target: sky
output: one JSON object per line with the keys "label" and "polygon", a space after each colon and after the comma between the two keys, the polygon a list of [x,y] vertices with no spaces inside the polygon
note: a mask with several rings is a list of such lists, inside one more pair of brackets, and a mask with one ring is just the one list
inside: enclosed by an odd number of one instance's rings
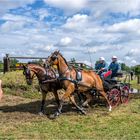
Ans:
{"label": "sky", "polygon": [[93,65],[100,57],[104,57],[109,64],[112,56],[115,55],[118,57],[119,62],[123,62],[130,66],[140,64],[140,0],[0,0],[0,59],[8,53],[12,56],[37,56],[48,57],[54,50],[59,50],[67,60],[74,58],[78,61],[83,62],[89,64],[92,62]]}

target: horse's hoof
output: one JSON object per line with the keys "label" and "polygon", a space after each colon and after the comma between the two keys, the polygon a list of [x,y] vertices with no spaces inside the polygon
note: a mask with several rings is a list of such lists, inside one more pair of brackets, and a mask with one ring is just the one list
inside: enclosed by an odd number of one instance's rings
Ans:
{"label": "horse's hoof", "polygon": [[43,116],[45,114],[42,112],[37,113],[41,116]]}
{"label": "horse's hoof", "polygon": [[56,119],[57,116],[54,114],[53,114],[49,116],[49,119],[53,119],[51,120]]}
{"label": "horse's hoof", "polygon": [[52,119],[56,119],[59,115],[59,113],[57,112],[55,113],[50,115],[49,118]]}
{"label": "horse's hoof", "polygon": [[109,112],[113,111],[112,110],[112,106],[109,106]]}
{"label": "horse's hoof", "polygon": [[84,111],[82,111],[83,116],[84,115],[86,115],[88,114]]}
{"label": "horse's hoof", "polygon": [[81,115],[86,115],[87,114],[86,111],[82,110],[80,112]]}
{"label": "horse's hoof", "polygon": [[87,108],[89,108],[89,104],[82,104],[82,107]]}

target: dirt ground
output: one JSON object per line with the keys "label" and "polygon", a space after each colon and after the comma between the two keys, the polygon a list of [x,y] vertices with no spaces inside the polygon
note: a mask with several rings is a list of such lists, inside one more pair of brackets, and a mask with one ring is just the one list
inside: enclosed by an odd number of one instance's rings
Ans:
{"label": "dirt ground", "polygon": [[[49,99],[46,99],[45,111],[45,115],[40,117],[38,113],[40,108],[41,100],[39,99],[31,99],[25,98],[18,96],[8,95],[4,95],[1,101],[0,102],[0,124],[6,124],[10,123],[24,122],[28,121],[29,122],[33,120],[44,119],[48,119],[49,115],[53,113],[57,108],[57,104],[56,104],[54,99],[49,97]],[[73,114],[77,115],[78,112],[77,111],[71,104],[68,103],[64,105],[63,112],[64,115],[73,115]],[[99,109],[95,104],[94,108],[95,107],[94,109],[89,108],[88,110],[87,108],[88,113],[92,113],[93,109],[94,111],[94,113],[97,109],[99,113]],[[100,107],[102,111],[100,111],[106,113],[103,111],[108,109],[106,107],[101,105]]]}

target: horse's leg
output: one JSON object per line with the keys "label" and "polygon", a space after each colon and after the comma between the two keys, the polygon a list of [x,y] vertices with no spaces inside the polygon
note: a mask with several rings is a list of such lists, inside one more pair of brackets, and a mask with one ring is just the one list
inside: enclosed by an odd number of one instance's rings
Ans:
{"label": "horse's leg", "polygon": [[86,100],[82,105],[84,107],[88,107],[89,106],[88,102],[89,103],[92,101],[93,97],[90,93],[87,93],[85,94],[87,99]]}
{"label": "horse's leg", "polygon": [[71,101],[75,106],[82,114],[86,115],[86,112],[82,109],[84,108],[79,107],[75,101],[74,96],[75,95],[72,95],[69,97]]}
{"label": "horse's leg", "polygon": [[82,105],[84,102],[84,96],[83,98],[84,95],[80,92],[77,91],[77,93],[80,105]]}
{"label": "horse's leg", "polygon": [[69,84],[69,85],[66,90],[64,95],[62,97],[60,101],[60,104],[57,111],[52,115],[49,117],[52,119],[54,119],[61,114],[63,105],[66,98],[67,100],[68,96],[69,98],[70,96],[74,91],[74,84]]}
{"label": "horse's leg", "polygon": [[107,97],[107,94],[102,90],[103,91],[99,91],[101,95],[105,98],[109,106],[109,111],[113,110],[112,109],[112,107]]}
{"label": "horse's leg", "polygon": [[59,108],[60,105],[60,102],[59,97],[57,91],[58,90],[53,90],[53,93],[55,97],[56,102]]}
{"label": "horse's leg", "polygon": [[43,115],[44,113],[44,108],[46,97],[46,92],[42,92],[42,97],[41,106],[40,110],[39,115]]}

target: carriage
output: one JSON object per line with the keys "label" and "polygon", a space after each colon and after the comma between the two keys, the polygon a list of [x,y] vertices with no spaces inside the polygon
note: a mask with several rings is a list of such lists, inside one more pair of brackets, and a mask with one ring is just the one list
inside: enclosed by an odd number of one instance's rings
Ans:
{"label": "carriage", "polygon": [[[108,99],[110,102],[112,107],[115,107],[122,103],[125,104],[127,104],[129,100],[130,95],[129,90],[130,92],[130,84],[125,82],[125,80],[121,81],[121,80],[113,80],[110,78],[110,74],[111,74],[109,70],[104,76],[103,82],[104,88],[107,94],[108,98]],[[75,67],[77,69],[82,70],[84,69],[89,70],[93,70],[93,68],[83,63],[75,63],[77,62],[73,63],[69,62],[69,65],[71,65]],[[97,101],[100,99],[100,94],[95,90],[97,89],[93,89],[90,91],[91,93]],[[121,78],[122,76],[123,78],[123,73],[118,73],[116,77],[117,77],[117,79]],[[98,73],[96,70],[95,72],[98,74]]]}
{"label": "carriage", "polygon": [[[53,91],[55,97],[58,104],[58,106],[57,111],[50,117],[53,119],[60,115],[62,112],[62,108],[65,102],[65,99],[69,98],[70,100],[73,104],[82,114],[86,114],[85,110],[80,106],[77,104],[74,98],[74,94],[72,93],[76,92],[81,94],[85,94],[86,98],[86,99],[82,105],[85,105],[92,101],[92,98],[97,96],[99,97],[102,95],[108,104],[109,110],[110,112],[112,108],[112,107],[116,107],[118,104],[123,103],[127,103],[129,99],[129,84],[115,80],[110,79],[106,78],[107,79],[102,79],[94,72],[93,68],[88,66],[84,64],[80,65],[74,63],[68,63],[66,60],[59,51],[56,51],[50,55],[47,60],[47,66],[46,68],[48,71],[45,70],[45,68],[39,66],[33,65],[24,66],[24,74],[26,78],[27,83],[31,85],[34,75],[36,75],[37,76],[42,93],[41,113],[45,112],[44,111],[44,107],[46,95],[49,90]],[[64,87],[65,89],[64,95],[60,99],[58,98],[57,89]],[[52,67],[53,65],[57,65],[58,71],[59,76],[57,78],[57,75],[55,71],[54,71]],[[87,71],[82,70],[87,68]],[[106,86],[106,82],[108,86]]]}

